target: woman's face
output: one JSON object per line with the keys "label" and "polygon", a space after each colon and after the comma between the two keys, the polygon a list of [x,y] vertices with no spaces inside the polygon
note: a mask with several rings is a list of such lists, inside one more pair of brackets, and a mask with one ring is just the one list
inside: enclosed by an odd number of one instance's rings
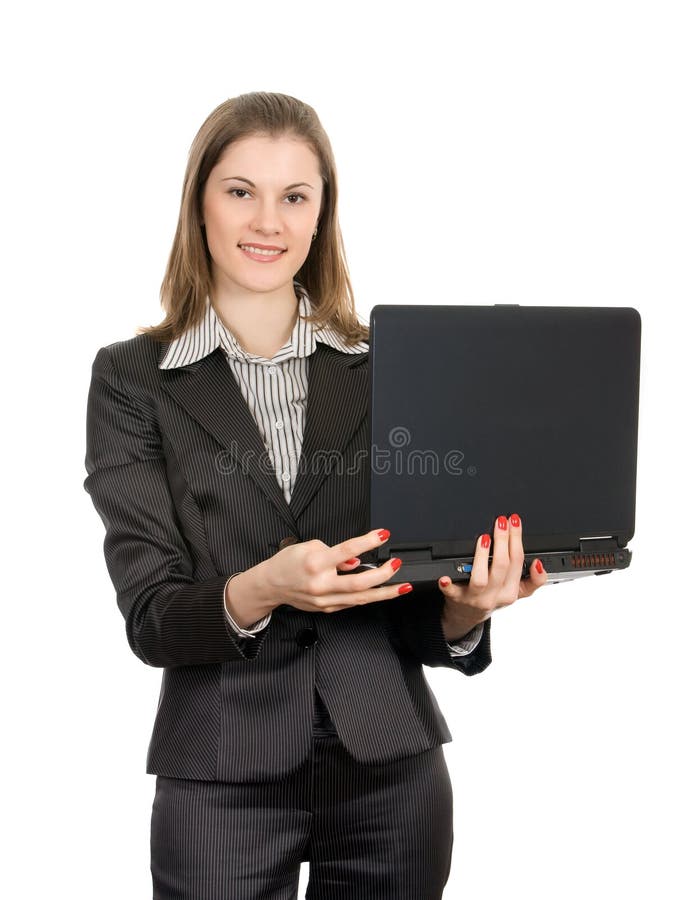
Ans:
{"label": "woman's face", "polygon": [[210,173],[203,191],[202,212],[211,257],[214,288],[228,291],[238,288],[262,293],[278,291],[289,286],[292,293],[292,281],[308,255],[319,214],[322,195],[322,184],[317,156],[303,140],[283,135],[279,137],[251,136],[233,143],[226,150]]}

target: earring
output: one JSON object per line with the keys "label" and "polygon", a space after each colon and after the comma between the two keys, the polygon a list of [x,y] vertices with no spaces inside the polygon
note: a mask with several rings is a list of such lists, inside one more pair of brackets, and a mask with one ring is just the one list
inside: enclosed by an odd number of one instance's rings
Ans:
{"label": "earring", "polygon": [[316,227],[315,229],[312,236],[312,241],[314,241],[316,239],[318,230]]}

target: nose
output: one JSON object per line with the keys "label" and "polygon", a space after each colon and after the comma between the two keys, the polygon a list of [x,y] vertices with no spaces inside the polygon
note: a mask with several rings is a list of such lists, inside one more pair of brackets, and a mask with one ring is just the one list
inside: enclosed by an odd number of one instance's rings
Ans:
{"label": "nose", "polygon": [[273,201],[269,200],[265,200],[258,205],[252,225],[253,230],[264,233],[270,233],[274,234],[282,230],[282,223],[279,209]]}

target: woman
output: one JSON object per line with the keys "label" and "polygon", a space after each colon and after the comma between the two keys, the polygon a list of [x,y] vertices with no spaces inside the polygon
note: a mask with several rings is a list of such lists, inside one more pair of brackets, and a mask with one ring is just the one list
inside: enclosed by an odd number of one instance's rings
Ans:
{"label": "woman", "polygon": [[523,551],[519,516],[497,518],[493,535],[479,535],[470,584],[441,583],[434,590],[387,584],[400,561],[357,570],[397,525],[367,531],[367,330],[356,317],[338,223],[336,170],[329,141],[312,107],[284,94],[252,93],[227,100],[205,120],[190,150],[177,231],[162,288],[163,323],[98,351],[93,366],[87,417],[86,487],[106,527],[105,554],[132,649],[145,663],[165,669],[146,770],[157,775],[151,830],[151,863],[155,897],[206,900],[296,897],[300,861],[310,860],[309,898],[440,898],[449,873],[453,835],[451,787],[441,745],[452,737],[422,672],[422,663],[474,674],[489,665],[490,614],[547,581],[538,560],[521,581]]}

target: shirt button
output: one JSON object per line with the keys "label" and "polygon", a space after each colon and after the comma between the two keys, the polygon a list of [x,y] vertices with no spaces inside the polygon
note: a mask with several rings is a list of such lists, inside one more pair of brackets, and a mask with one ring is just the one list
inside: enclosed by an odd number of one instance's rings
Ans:
{"label": "shirt button", "polygon": [[283,481],[287,483],[288,482],[290,481],[291,477],[290,473],[283,473],[281,477]]}
{"label": "shirt button", "polygon": [[314,645],[318,639],[316,632],[310,628],[306,628],[301,630],[296,634],[295,639],[296,642],[301,648],[306,649]]}
{"label": "shirt button", "polygon": [[294,536],[289,536],[282,538],[278,545],[279,551],[293,544],[298,543],[298,538]]}
{"label": "shirt button", "polygon": [[274,365],[269,365],[271,366],[268,366],[267,370],[270,375],[275,375],[278,368]]}
{"label": "shirt button", "polygon": [[278,419],[275,423],[275,427],[278,429],[282,429],[283,427],[283,422],[279,420]]}

